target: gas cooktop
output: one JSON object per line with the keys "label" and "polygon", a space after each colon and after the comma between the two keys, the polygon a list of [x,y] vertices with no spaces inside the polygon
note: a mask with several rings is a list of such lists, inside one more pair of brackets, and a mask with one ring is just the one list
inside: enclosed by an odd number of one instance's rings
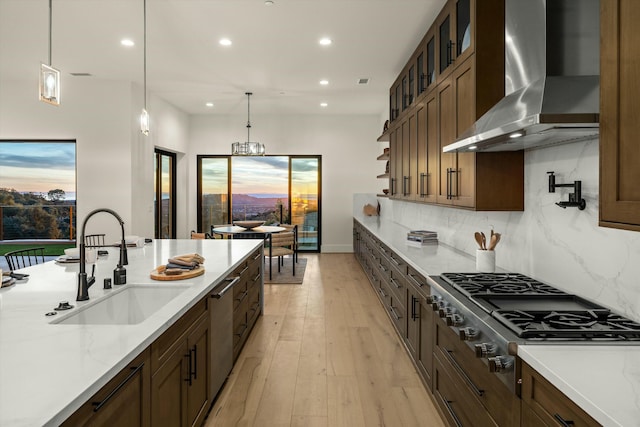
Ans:
{"label": "gas cooktop", "polygon": [[606,308],[575,295],[570,294],[519,273],[444,273],[440,276],[462,294],[508,328],[519,337],[527,340],[568,341],[640,341],[640,324],[615,313]]}

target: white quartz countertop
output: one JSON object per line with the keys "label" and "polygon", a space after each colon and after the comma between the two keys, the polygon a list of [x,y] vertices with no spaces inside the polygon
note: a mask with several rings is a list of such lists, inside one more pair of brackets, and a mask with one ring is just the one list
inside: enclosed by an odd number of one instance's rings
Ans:
{"label": "white quartz countertop", "polygon": [[609,346],[565,345],[525,345],[517,347],[519,356],[603,426],[619,426],[623,427],[640,426],[640,346],[631,345]]}
{"label": "white quartz countertop", "polygon": [[[140,248],[128,248],[127,284],[103,290],[103,278],[112,277],[118,258],[118,248],[109,248],[109,255],[98,259],[95,272],[96,282],[89,290],[90,301],[76,302],[78,264],[59,264],[53,261],[18,271],[30,274],[29,278],[9,287],[0,289],[0,426],[25,426],[58,425],[105,384],[223,279],[250,253],[261,246],[261,240],[157,240]],[[186,289],[139,324],[130,325],[79,325],[50,323],[125,287],[133,285],[182,286]],[[197,253],[205,258],[203,275],[190,279],[166,282],[151,280],[150,272],[174,255]],[[68,301],[76,308],[50,317],[45,317],[62,301]],[[91,266],[87,265],[87,272],[91,274]]]}
{"label": "white quartz countertop", "polygon": [[422,247],[410,246],[407,242],[407,234],[410,229],[377,216],[354,216],[357,220],[383,243],[391,248],[409,264],[424,275],[437,275],[447,272],[476,272],[475,258],[465,253],[443,243],[426,245]]}
{"label": "white quartz countertop", "polygon": [[[518,355],[596,420],[605,426],[640,426],[640,345],[616,345],[606,346],[566,344],[568,345],[523,345],[518,347]],[[438,275],[445,272],[475,272],[475,259],[469,255],[443,244],[426,246],[422,248],[410,246],[405,243],[408,228],[376,216],[369,217],[355,214],[354,218],[423,275]]]}

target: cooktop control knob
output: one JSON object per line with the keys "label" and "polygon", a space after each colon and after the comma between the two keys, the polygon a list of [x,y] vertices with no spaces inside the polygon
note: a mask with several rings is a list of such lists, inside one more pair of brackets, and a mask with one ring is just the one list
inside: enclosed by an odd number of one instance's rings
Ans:
{"label": "cooktop control knob", "polygon": [[[461,328],[459,331],[459,336],[461,340],[465,341],[469,341],[474,339],[478,337],[479,335],[479,331],[478,331],[473,328],[469,327],[464,327],[466,328]],[[477,356],[477,352],[476,350],[476,354]]]}
{"label": "cooktop control knob", "polygon": [[503,372],[507,371],[511,369],[513,365],[513,357],[507,356],[497,356],[488,358],[489,367],[489,371],[496,373]]}
{"label": "cooktop control knob", "polygon": [[433,311],[437,311],[438,310],[440,306],[440,302],[441,298],[438,296],[432,295],[430,304],[431,304]]}
{"label": "cooktop control knob", "polygon": [[453,314],[453,311],[451,307],[446,307],[445,308],[444,303],[438,311],[438,314],[440,318],[445,318],[445,317],[450,315]]}
{"label": "cooktop control knob", "polygon": [[495,346],[493,344],[489,343],[480,343],[482,344],[478,344],[474,345],[475,353],[476,357],[479,358],[483,358],[488,357],[494,354],[495,350]]}
{"label": "cooktop control knob", "polygon": [[462,316],[456,313],[451,313],[453,314],[448,315],[445,317],[445,321],[448,326],[457,326],[462,324],[464,320]]}

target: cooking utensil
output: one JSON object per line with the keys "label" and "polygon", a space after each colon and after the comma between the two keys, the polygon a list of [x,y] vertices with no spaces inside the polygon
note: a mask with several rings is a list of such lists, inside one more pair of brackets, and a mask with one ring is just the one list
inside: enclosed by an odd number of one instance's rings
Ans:
{"label": "cooking utensil", "polygon": [[488,250],[493,251],[500,240],[501,234],[499,233],[493,233],[491,237],[489,246]]}
{"label": "cooking utensil", "polygon": [[487,248],[486,244],[487,240],[485,235],[482,231],[481,233],[482,241],[482,248],[483,250],[487,250]]}
{"label": "cooking utensil", "polygon": [[480,232],[475,232],[474,235],[475,239],[478,244],[480,248],[480,249],[484,249],[483,246],[482,240],[482,236]]}

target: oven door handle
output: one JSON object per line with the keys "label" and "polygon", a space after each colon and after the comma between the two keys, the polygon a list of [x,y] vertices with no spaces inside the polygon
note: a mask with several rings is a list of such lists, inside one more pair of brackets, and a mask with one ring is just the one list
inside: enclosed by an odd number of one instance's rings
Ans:
{"label": "oven door handle", "polygon": [[443,348],[445,354],[450,362],[458,372],[464,379],[469,385],[476,394],[480,397],[484,395],[484,391],[476,386],[452,355],[453,351]]}

